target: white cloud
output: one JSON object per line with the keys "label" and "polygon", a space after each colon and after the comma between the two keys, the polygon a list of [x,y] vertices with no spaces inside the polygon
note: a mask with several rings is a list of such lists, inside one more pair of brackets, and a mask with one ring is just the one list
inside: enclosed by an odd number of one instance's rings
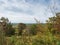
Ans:
{"label": "white cloud", "polygon": [[[25,2],[25,0],[8,0],[10,1],[6,0],[0,0],[0,1],[4,2],[4,3],[0,5],[0,17],[3,17],[1,16],[9,18],[10,21],[13,22],[17,22],[30,23],[34,23],[35,22],[34,17],[41,21],[41,22],[45,22],[48,18],[52,16],[52,12],[51,14],[50,9],[49,11],[47,5],[40,4],[36,4],[36,5]],[[21,12],[20,10],[21,8]],[[59,6],[59,5],[58,4],[58,6]],[[14,7],[14,8],[13,9],[13,7]],[[16,8],[15,9],[15,7],[16,7]],[[19,10],[16,10],[17,9]]]}

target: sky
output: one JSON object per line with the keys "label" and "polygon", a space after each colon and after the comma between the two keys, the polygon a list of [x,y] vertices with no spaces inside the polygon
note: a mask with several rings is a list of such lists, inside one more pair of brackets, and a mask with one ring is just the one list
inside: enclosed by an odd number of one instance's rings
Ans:
{"label": "sky", "polygon": [[[38,21],[40,21],[41,23],[45,23],[48,18],[51,17],[55,15],[52,14],[52,11],[55,11],[55,12],[60,12],[60,0],[0,0],[0,19],[2,17],[8,18],[10,22],[11,21],[12,23],[36,23],[36,22],[34,18],[36,18]],[[55,7],[54,9],[56,10],[53,10],[53,5]],[[54,2],[56,2],[54,3]],[[54,5],[55,5],[55,6]],[[51,11],[52,10],[52,11]]]}

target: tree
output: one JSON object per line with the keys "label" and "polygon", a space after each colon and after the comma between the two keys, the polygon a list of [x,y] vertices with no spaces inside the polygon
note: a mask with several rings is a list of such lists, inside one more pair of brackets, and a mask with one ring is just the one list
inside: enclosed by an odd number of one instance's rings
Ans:
{"label": "tree", "polygon": [[4,27],[2,27],[4,32],[6,36],[11,36],[15,31],[12,26],[13,25],[9,22],[8,18],[1,17],[0,21],[1,19],[2,23],[2,26]]}
{"label": "tree", "polygon": [[8,23],[7,26],[7,30],[5,32],[6,37],[7,36],[11,36],[15,34],[15,29],[13,28],[11,23]]}
{"label": "tree", "polygon": [[26,28],[26,24],[22,23],[19,23],[18,26],[18,30],[20,35],[22,35],[23,30]]}
{"label": "tree", "polygon": [[[60,20],[59,22],[60,18],[60,13],[56,13],[56,16],[54,17],[49,18],[47,25],[48,23],[48,27],[49,31],[55,34],[60,32]],[[53,22],[54,22],[54,23],[53,24]]]}
{"label": "tree", "polygon": [[4,28],[5,22],[4,25],[2,20],[1,19],[0,22],[0,45],[6,45],[6,39],[4,30],[3,26]]}

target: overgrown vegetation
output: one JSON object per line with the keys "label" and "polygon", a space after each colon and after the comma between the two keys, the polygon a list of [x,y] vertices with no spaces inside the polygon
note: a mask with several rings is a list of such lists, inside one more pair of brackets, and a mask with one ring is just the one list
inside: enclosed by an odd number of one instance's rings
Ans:
{"label": "overgrown vegetation", "polygon": [[[47,22],[44,24],[43,25],[37,20],[37,23],[36,24],[33,24],[29,26],[26,26],[26,24],[23,23],[20,23],[17,26],[14,25],[15,27],[14,28],[11,22],[10,23],[9,20],[3,17],[0,19],[1,21],[0,21],[0,45],[5,45],[6,44],[6,45],[60,45],[60,13],[57,13],[56,16],[52,17],[49,18],[49,20],[47,20]],[[4,44],[4,43],[6,43]],[[17,31],[17,32],[16,31]],[[3,40],[3,41],[2,40]],[[4,42],[5,41],[5,42]]]}

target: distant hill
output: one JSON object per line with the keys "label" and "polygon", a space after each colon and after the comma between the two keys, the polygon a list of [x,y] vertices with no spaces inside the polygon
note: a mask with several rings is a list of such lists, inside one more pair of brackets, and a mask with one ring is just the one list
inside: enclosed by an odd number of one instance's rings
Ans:
{"label": "distant hill", "polygon": [[[36,23],[24,23],[28,26],[33,25],[34,24],[38,24]],[[17,26],[19,24],[17,23],[12,23],[13,27]],[[41,23],[42,26],[43,24],[43,26],[47,24],[45,23]]]}

